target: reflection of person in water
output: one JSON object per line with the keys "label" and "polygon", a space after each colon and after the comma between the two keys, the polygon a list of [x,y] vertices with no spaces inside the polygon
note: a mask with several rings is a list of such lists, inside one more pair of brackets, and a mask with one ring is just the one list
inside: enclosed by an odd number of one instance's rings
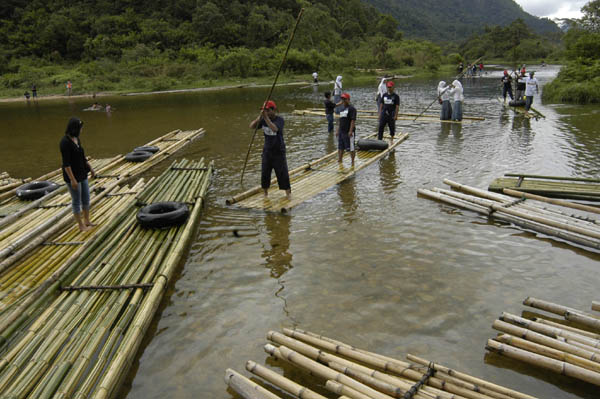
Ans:
{"label": "reflection of person in water", "polygon": [[271,277],[275,278],[279,278],[292,268],[292,255],[289,251],[290,217],[278,214],[266,213],[264,221],[269,237],[269,245],[265,244],[262,256],[265,260],[267,267],[271,269]]}
{"label": "reflection of person in water", "polygon": [[348,179],[337,185],[337,189],[342,205],[342,216],[347,222],[351,222],[356,220],[355,214],[358,207],[357,197],[356,192],[356,179]]}
{"label": "reflection of person in water", "polygon": [[379,162],[379,166],[381,185],[384,192],[388,194],[392,193],[395,188],[402,182],[397,172],[400,168],[396,166],[395,151],[392,151],[383,159]]}

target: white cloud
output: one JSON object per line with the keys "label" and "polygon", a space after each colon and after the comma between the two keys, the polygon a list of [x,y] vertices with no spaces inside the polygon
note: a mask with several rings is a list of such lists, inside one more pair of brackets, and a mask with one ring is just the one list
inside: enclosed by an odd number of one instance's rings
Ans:
{"label": "white cloud", "polygon": [[589,0],[515,0],[526,12],[540,17],[557,18],[579,18],[583,15],[580,10]]}

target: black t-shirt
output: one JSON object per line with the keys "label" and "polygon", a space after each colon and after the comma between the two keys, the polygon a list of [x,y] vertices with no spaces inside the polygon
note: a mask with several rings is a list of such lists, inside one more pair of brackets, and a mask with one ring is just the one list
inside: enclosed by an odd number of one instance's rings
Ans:
{"label": "black t-shirt", "polygon": [[352,105],[349,105],[340,111],[339,130],[340,134],[348,134],[350,129],[352,119],[356,121],[357,111]]}
{"label": "black t-shirt", "polygon": [[277,115],[271,122],[278,128],[278,132],[273,132],[263,119],[259,122],[258,127],[263,129],[265,140],[263,152],[280,153],[285,153],[285,144],[283,136],[284,122],[283,118]]}
{"label": "black t-shirt", "polygon": [[383,113],[390,116],[394,116],[395,114],[396,106],[400,105],[400,100],[398,94],[394,93],[390,94],[391,93],[385,93],[382,97],[382,99]]}
{"label": "black t-shirt", "polygon": [[328,114],[332,114],[334,113],[335,105],[330,99],[326,99],[324,102],[325,109],[325,113]]}
{"label": "black t-shirt", "polygon": [[84,150],[79,140],[79,146],[74,143],[66,134],[60,141],[60,149],[62,156],[62,162],[63,178],[66,183],[70,185],[70,180],[65,170],[65,168],[70,166],[74,176],[78,183],[86,179],[89,171],[86,160]]}
{"label": "black t-shirt", "polygon": [[502,77],[501,80],[504,85],[505,86],[507,87],[511,85],[512,81],[512,77],[511,79],[510,75],[506,75]]}
{"label": "black t-shirt", "polygon": [[523,75],[523,77],[519,77],[517,81],[517,89],[520,90],[524,91],[526,88],[525,78],[526,79]]}

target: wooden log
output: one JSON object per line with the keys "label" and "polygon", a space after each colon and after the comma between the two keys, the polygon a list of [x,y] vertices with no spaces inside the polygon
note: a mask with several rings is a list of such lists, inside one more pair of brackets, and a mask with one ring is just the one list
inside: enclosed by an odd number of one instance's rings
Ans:
{"label": "wooden log", "polygon": [[288,392],[301,399],[326,399],[325,397],[278,374],[252,361],[248,361],[246,364],[246,369],[251,372],[283,390]]}
{"label": "wooden log", "polygon": [[245,399],[281,399],[281,398],[255,383],[242,375],[231,369],[227,369],[225,373],[225,383],[241,396]]}
{"label": "wooden log", "polygon": [[514,359],[564,375],[575,378],[600,386],[600,374],[584,368],[536,354],[492,340],[488,339],[486,349]]}
{"label": "wooden log", "polygon": [[575,203],[559,199],[555,199],[533,194],[505,188],[502,193],[516,197],[522,197],[552,204],[571,208],[594,213],[600,213],[600,208],[592,206]]}

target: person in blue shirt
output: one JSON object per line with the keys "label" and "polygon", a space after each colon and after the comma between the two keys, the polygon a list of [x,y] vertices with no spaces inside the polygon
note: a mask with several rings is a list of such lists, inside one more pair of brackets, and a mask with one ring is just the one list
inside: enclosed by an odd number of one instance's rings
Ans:
{"label": "person in blue shirt", "polygon": [[250,123],[250,129],[262,128],[265,140],[262,155],[261,180],[261,186],[264,192],[264,196],[268,198],[268,190],[270,186],[272,170],[274,170],[277,178],[279,189],[285,190],[287,199],[291,199],[291,188],[286,156],[286,148],[283,135],[284,125],[284,119],[276,114],[277,107],[274,101],[269,100],[263,106],[261,115]]}
{"label": "person in blue shirt", "polygon": [[342,102],[338,127],[336,134],[338,141],[338,162],[341,163],[342,161],[344,151],[349,151],[351,156],[351,162],[354,166],[355,152],[354,144],[355,124],[357,114],[357,110],[350,103],[350,95],[347,93],[342,93],[340,97]]}
{"label": "person in blue shirt", "polygon": [[386,85],[387,87],[387,92],[382,97],[381,101],[382,105],[379,114],[379,120],[378,139],[382,141],[385,126],[388,125],[392,142],[395,134],[395,122],[398,118],[398,114],[400,101],[399,96],[394,91],[394,81],[388,81]]}

